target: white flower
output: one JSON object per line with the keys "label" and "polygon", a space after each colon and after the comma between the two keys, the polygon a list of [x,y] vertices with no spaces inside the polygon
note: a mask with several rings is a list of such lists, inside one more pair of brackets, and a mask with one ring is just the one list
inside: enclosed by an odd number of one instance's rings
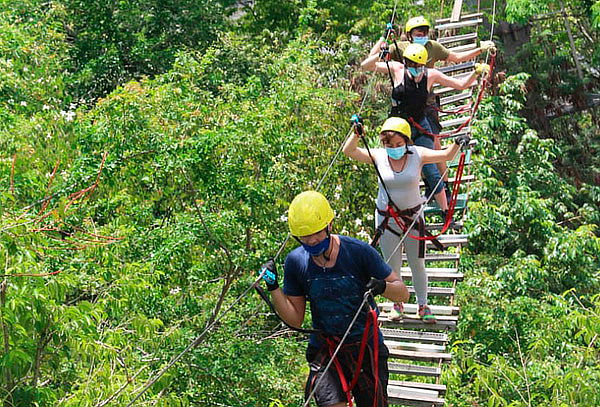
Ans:
{"label": "white flower", "polygon": [[61,110],[60,114],[64,117],[66,121],[72,121],[76,115],[76,113],[72,111],[70,111],[66,112]]}
{"label": "white flower", "polygon": [[357,234],[358,237],[365,240],[369,240],[370,238],[370,236],[368,232],[363,229],[361,229]]}
{"label": "white flower", "polygon": [[25,101],[21,101],[20,104],[22,106],[27,106],[27,102]]}
{"label": "white flower", "polygon": [[356,218],[358,219],[355,219],[355,225],[357,226],[361,226],[362,224],[362,220],[360,218]]}
{"label": "white flower", "polygon": [[181,288],[180,287],[177,287],[173,288],[168,292],[172,295],[179,293],[181,290]]}
{"label": "white flower", "polygon": [[49,110],[52,108],[48,105],[44,104],[43,106],[43,110]]}
{"label": "white flower", "polygon": [[360,37],[356,35],[351,35],[350,40],[351,43],[358,43],[360,39]]}
{"label": "white flower", "polygon": [[374,218],[373,214],[370,213],[366,215],[366,219],[369,221],[372,221]]}
{"label": "white flower", "polygon": [[287,222],[288,219],[286,215],[284,214],[283,216],[282,214],[279,220],[282,222]]}

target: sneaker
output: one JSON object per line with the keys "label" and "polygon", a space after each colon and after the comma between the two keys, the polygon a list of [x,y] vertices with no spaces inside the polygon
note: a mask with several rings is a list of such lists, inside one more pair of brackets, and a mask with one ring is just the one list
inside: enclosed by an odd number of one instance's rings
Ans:
{"label": "sneaker", "polygon": [[394,303],[389,318],[393,321],[397,321],[403,319],[404,312],[403,305],[402,303]]}
{"label": "sneaker", "polygon": [[420,305],[418,309],[418,314],[421,319],[426,323],[436,323],[436,319],[431,310],[427,305]]}

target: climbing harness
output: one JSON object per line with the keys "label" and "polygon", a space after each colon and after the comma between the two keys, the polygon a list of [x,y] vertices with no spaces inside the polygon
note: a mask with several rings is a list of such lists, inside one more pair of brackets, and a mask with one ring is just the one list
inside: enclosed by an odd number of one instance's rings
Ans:
{"label": "climbing harness", "polygon": [[[362,140],[381,184],[386,194],[388,203],[386,210],[377,209],[379,213],[384,216],[384,220],[377,226],[375,234],[370,243],[371,246],[376,247],[382,234],[387,230],[391,231],[393,234],[400,235],[389,226],[389,219],[392,218],[405,233],[413,226],[408,227],[407,224],[413,221],[412,216],[420,211],[421,205],[404,210],[400,210],[393,200],[374,159],[367,141],[363,136],[363,128],[360,116],[354,114],[351,119],[356,133]],[[419,226],[419,236],[409,235],[412,238],[419,240],[419,259],[424,257],[425,244],[424,241],[429,240],[440,250],[446,249],[436,238],[446,231],[447,227],[442,232],[435,236],[431,235],[425,228],[425,223],[423,219],[419,214],[415,220]],[[450,224],[448,215],[445,223]],[[452,200],[449,205],[455,204]]]}

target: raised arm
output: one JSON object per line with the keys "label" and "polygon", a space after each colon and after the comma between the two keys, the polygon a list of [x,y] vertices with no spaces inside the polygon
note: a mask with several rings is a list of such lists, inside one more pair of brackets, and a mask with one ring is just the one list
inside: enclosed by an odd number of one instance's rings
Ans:
{"label": "raised arm", "polygon": [[428,89],[431,91],[435,83],[458,90],[462,90],[467,88],[474,83],[478,76],[475,70],[470,75],[460,79],[453,77],[448,76],[441,72],[436,69],[428,69]]}
{"label": "raised arm", "polygon": [[403,65],[397,61],[390,61],[386,64],[385,62],[380,60],[381,46],[385,43],[385,39],[382,36],[375,44],[372,48],[368,56],[361,63],[361,67],[363,70],[376,72],[383,73],[388,73],[388,68],[394,72],[402,69]]}
{"label": "raised arm", "polygon": [[481,41],[480,47],[472,50],[461,52],[457,52],[449,51],[448,57],[446,59],[447,62],[458,63],[467,61],[472,59],[478,56],[483,52],[493,50],[495,51],[495,45],[493,41]]}
{"label": "raised arm", "polygon": [[456,155],[460,149],[460,145],[454,142],[451,146],[444,149],[438,150],[429,149],[425,148],[420,148],[419,151],[423,164],[437,163],[446,162],[452,160]]}
{"label": "raised arm", "polygon": [[281,289],[278,288],[270,292],[272,300],[276,310],[280,317],[290,325],[297,328],[301,328],[304,318],[306,305],[306,301],[305,297],[297,296],[286,296]]}
{"label": "raised arm", "polygon": [[360,162],[367,163],[372,163],[372,160],[368,154],[367,150],[362,148],[358,147],[359,137],[354,131],[352,134],[346,141],[343,147],[343,153],[350,158]]}

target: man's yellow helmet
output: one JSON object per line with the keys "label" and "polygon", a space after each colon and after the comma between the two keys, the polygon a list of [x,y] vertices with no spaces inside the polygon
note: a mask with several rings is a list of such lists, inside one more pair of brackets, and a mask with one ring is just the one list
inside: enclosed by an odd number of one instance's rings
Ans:
{"label": "man's yellow helmet", "polygon": [[324,229],[334,218],[334,213],[328,201],[321,193],[314,191],[305,191],[295,197],[291,203],[288,212],[288,225],[292,235],[301,237],[310,235],[318,232]]}
{"label": "man's yellow helmet", "polygon": [[404,135],[410,138],[411,136],[411,129],[410,125],[407,120],[399,117],[389,117],[384,123],[381,128],[380,133],[387,131],[395,131]]}
{"label": "man's yellow helmet", "polygon": [[405,31],[406,33],[410,33],[412,29],[425,26],[430,30],[431,26],[427,19],[426,19],[422,16],[417,16],[419,17],[414,17],[408,20],[405,27]]}

